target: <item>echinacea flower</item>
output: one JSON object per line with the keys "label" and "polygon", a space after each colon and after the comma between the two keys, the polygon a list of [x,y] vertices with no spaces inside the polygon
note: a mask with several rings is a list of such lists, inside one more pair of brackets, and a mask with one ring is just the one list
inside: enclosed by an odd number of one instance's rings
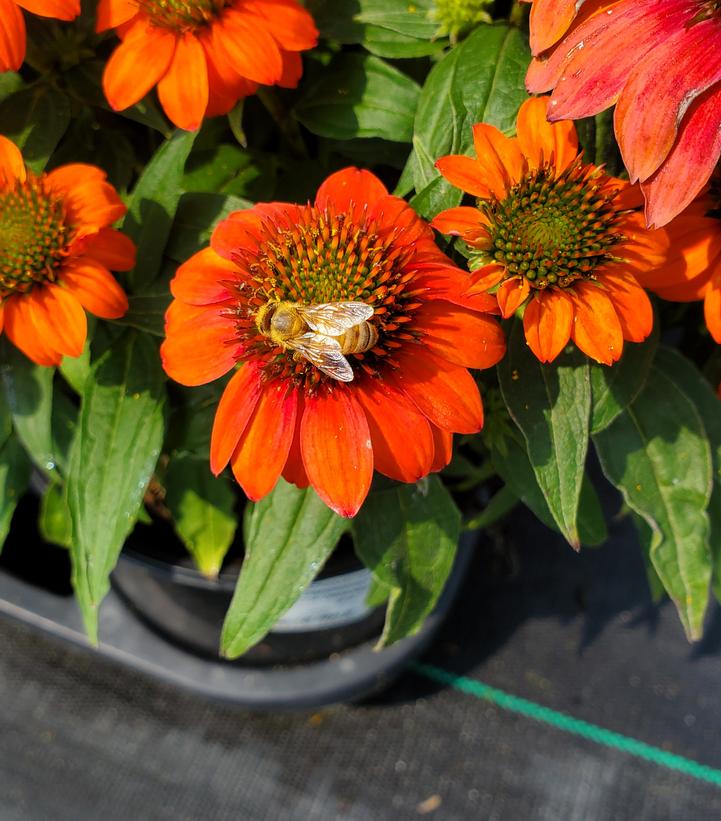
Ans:
{"label": "echinacea flower", "polygon": [[524,305],[523,323],[527,342],[540,362],[553,361],[572,338],[578,348],[597,361],[609,365],[621,357],[624,341],[641,342],[652,330],[653,312],[647,295],[636,279],[634,272],[662,264],[664,239],[644,228],[642,215],[630,209],[640,205],[639,192],[624,181],[608,176],[601,168],[583,163],[573,122],[548,123],[545,115],[547,99],[533,97],[522,104],[517,119],[517,138],[508,138],[490,124],[477,124],[473,129],[476,157],[446,156],[435,164],[448,181],[476,198],[476,207],[462,206],[441,212],[431,223],[438,231],[462,237],[469,247],[474,283],[467,293],[494,292],[503,317],[509,317]]}
{"label": "echinacea flower", "polygon": [[664,299],[676,302],[704,301],[705,322],[714,340],[721,345],[721,192],[715,174],[711,183],[693,203],[665,227],[664,232],[666,236],[665,261],[661,269],[638,272],[637,276],[641,283]]}
{"label": "echinacea flower", "polygon": [[80,0],[0,0],[0,72],[13,71],[19,69],[25,57],[26,45],[26,31],[24,18],[21,9],[28,11],[39,16],[66,21],[74,20],[80,13]]}
{"label": "echinacea flower", "polygon": [[157,84],[159,100],[167,116],[178,127],[189,130],[198,129],[204,117],[228,113],[239,100],[257,91],[259,84],[295,88],[302,73],[300,52],[316,46],[318,33],[311,16],[296,0],[100,0],[98,5],[97,31],[115,28],[122,41],[109,60],[104,73],[103,86],[108,101],[115,110],[123,110],[141,99]]}
{"label": "echinacea flower", "polygon": [[0,136],[0,326],[12,343],[37,364],[48,366],[59,364],[64,355],[73,357],[81,355],[87,334],[86,310],[101,318],[120,318],[128,308],[127,297],[109,271],[128,271],[135,263],[135,248],[130,239],[109,226],[127,211],[102,170],[92,165],[70,164],[38,176],[25,167],[20,150],[8,139]]}
{"label": "echinacea flower", "polygon": [[[210,468],[217,475],[230,463],[235,477],[251,500],[260,499],[274,487],[280,475],[302,488],[310,484],[330,507],[343,516],[354,516],[367,495],[374,469],[394,479],[411,483],[449,463],[453,432],[470,433],[480,430],[484,418],[479,390],[466,367],[488,368],[501,358],[506,347],[499,323],[484,312],[496,306],[486,295],[466,297],[469,277],[435,246],[433,232],[402,199],[392,196],[372,173],[351,168],[333,174],[321,185],[313,205],[261,204],[233,214],[214,229],[210,245],[180,267],[170,287],[175,298],[166,314],[166,338],[160,350],[166,372],[176,381],[190,386],[211,382],[239,365],[220,399],[211,438]],[[332,324],[339,306],[355,314],[356,353],[348,352],[343,336]],[[295,311],[317,305],[315,320]]]}
{"label": "echinacea flower", "polygon": [[631,182],[640,181],[646,201],[647,224],[663,226],[686,207],[705,186],[721,155],[721,5],[715,0],[586,0],[580,3],[569,0],[534,0],[531,14],[532,42],[537,57],[529,69],[526,82],[529,90],[536,93],[554,89],[549,101],[548,115],[550,120],[575,119],[592,116],[615,104],[615,133]]}

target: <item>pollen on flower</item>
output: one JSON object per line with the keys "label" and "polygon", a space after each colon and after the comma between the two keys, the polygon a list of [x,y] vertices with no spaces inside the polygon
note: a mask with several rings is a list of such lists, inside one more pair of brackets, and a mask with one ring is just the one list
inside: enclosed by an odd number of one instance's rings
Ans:
{"label": "pollen on flower", "polygon": [[608,178],[598,167],[583,164],[579,157],[559,176],[549,164],[528,174],[514,185],[504,199],[493,198],[479,202],[479,207],[488,219],[488,239],[482,242],[482,247],[470,250],[474,267],[496,262],[503,265],[509,274],[525,277],[532,289],[543,289],[551,285],[567,287],[580,278],[590,277],[599,266],[615,259],[611,249],[626,238],[617,226],[623,210],[618,207],[616,190],[607,186]]}
{"label": "pollen on flower", "polygon": [[180,33],[187,31],[193,31],[209,24],[219,16],[224,8],[228,5],[228,0],[135,0],[140,10],[146,13],[154,26]]}
{"label": "pollen on flower", "polygon": [[304,306],[349,301],[363,302],[374,309],[372,323],[378,335],[376,343],[367,351],[350,355],[349,360],[354,369],[374,375],[379,359],[392,366],[394,350],[421,337],[418,330],[406,329],[419,305],[418,292],[409,286],[414,274],[405,267],[414,247],[395,242],[400,231],[386,230],[361,216],[357,220],[351,215],[309,205],[301,209],[294,224],[287,227],[266,219],[263,238],[256,250],[239,249],[234,258],[244,278],[232,288],[236,304],[231,310],[235,316],[238,338],[246,347],[249,357],[263,360],[266,375],[270,378],[290,378],[312,392],[321,382],[334,388],[334,381],[292,350],[279,347],[259,331],[258,319],[270,302],[288,302]]}
{"label": "pollen on flower", "polygon": [[59,269],[67,253],[67,246],[73,230],[65,223],[65,212],[62,201],[48,192],[42,179],[29,174],[26,182],[16,181],[15,186],[0,192],[0,300],[14,293],[27,293],[36,284],[55,281]]}

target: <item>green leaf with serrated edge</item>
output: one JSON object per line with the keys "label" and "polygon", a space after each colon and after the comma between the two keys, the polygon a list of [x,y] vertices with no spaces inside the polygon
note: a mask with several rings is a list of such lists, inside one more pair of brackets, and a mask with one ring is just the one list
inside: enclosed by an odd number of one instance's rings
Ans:
{"label": "green leaf with serrated edge", "polygon": [[576,548],[580,543],[577,519],[588,446],[591,400],[590,377],[586,358],[574,348],[569,348],[548,364],[541,364],[526,344],[522,323],[516,319],[510,335],[507,355],[498,367],[499,383],[509,412],[524,436],[530,461],[551,513],[562,535]]}
{"label": "green leaf with serrated edge", "polygon": [[378,137],[394,142],[411,142],[413,121],[420,91],[418,84],[405,74],[379,58],[369,55],[346,53],[335,57],[317,83],[310,88],[297,105],[296,114],[300,122],[314,134],[340,140],[364,137]]}
{"label": "green leaf with serrated edge", "polygon": [[67,497],[72,520],[73,542],[71,553],[73,565],[73,584],[89,637],[97,642],[97,609],[109,587],[109,577],[125,539],[135,522],[145,489],[154,469],[163,439],[165,389],[157,347],[149,337],[136,332],[129,332],[97,360],[86,380],[76,434],[71,451],[67,485]]}
{"label": "green leaf with serrated edge", "polygon": [[53,441],[52,431],[53,379],[55,369],[36,365],[5,340],[0,343],[0,372],[5,399],[13,417],[13,425],[18,437],[37,467],[46,472],[54,471],[59,460]]}
{"label": "green leaf with serrated edge", "polygon": [[433,164],[437,159],[447,154],[470,154],[473,145],[472,125],[484,121],[507,133],[514,133],[517,110],[527,96],[524,80],[530,57],[526,38],[520,30],[502,25],[481,25],[462,43],[453,49],[431,70],[422,89],[414,122],[415,188],[420,191],[439,175]]}
{"label": "green leaf with serrated edge", "polygon": [[348,522],[329,510],[311,488],[299,489],[280,479],[273,491],[250,509],[245,530],[245,558],[230,607],[226,615],[221,638],[221,653],[228,658],[237,658],[263,638],[281,616],[292,606],[323,566],[342,534],[348,528]]}
{"label": "green leaf with serrated edge", "polygon": [[397,485],[392,488],[371,493],[352,524],[356,553],[379,581],[391,589],[385,625],[379,646],[387,646],[418,631],[438,600],[453,565],[460,533],[460,514],[451,496],[436,476],[431,476],[413,485]]}
{"label": "green leaf with serrated edge", "polygon": [[709,544],[709,520],[706,510],[711,495],[713,466],[711,450],[702,421],[692,401],[686,397],[682,386],[659,366],[654,365],[643,389],[633,404],[620,414],[612,424],[593,438],[605,476],[621,491],[628,506],[643,517],[653,532],[649,553],[654,568],[676,606],[687,634],[691,640],[699,638],[707,605],[711,572],[711,558]]}
{"label": "green leaf with serrated edge", "polygon": [[589,363],[591,378],[592,398],[591,421],[591,432],[596,434],[608,426],[625,407],[632,403],[643,387],[658,347],[658,327],[656,323],[653,334],[643,343],[625,343],[621,360],[611,366]]}
{"label": "green leaf with serrated edge", "polygon": [[165,247],[182,192],[181,186],[185,163],[197,134],[193,132],[176,131],[173,136],[162,144],[145,168],[136,185],[130,199],[129,208],[122,225],[123,230],[137,245],[137,264],[127,277],[132,289],[146,287],[155,277],[159,271]]}
{"label": "green leaf with serrated edge", "polygon": [[25,163],[36,173],[40,173],[45,167],[50,156],[70,124],[70,105],[67,97],[60,91],[44,86],[36,86],[22,89],[8,96],[0,104],[0,121],[3,134],[11,139],[21,149]]}
{"label": "green leaf with serrated edge", "polygon": [[200,192],[189,192],[181,197],[166,250],[167,256],[178,262],[184,262],[193,254],[209,244],[210,237],[215,226],[233,212],[246,209],[254,205],[250,201],[231,195]]}
{"label": "green leaf with serrated edge", "polygon": [[22,446],[16,437],[11,436],[4,441],[0,449],[0,551],[3,546],[10,528],[11,522],[17,503],[28,487],[32,466]]}
{"label": "green leaf with serrated edge", "polygon": [[[520,441],[508,437],[503,452],[492,447],[491,460],[495,470],[512,491],[534,514],[543,524],[554,530],[558,530],[543,493],[537,481],[525,447]],[[580,544],[586,546],[596,546],[605,542],[608,536],[606,523],[598,496],[589,478],[585,475],[582,483],[578,514],[578,529]]]}
{"label": "green leaf with serrated edge", "polygon": [[683,392],[693,403],[700,417],[710,444],[713,463],[713,485],[710,502],[707,510],[710,522],[710,535],[709,542],[713,557],[712,588],[716,597],[721,601],[721,401],[706,378],[693,363],[676,350],[665,346],[660,346],[656,358],[656,365],[672,378]]}
{"label": "green leaf with serrated edge", "polygon": [[227,480],[212,476],[207,460],[188,456],[176,456],[171,459],[165,477],[166,498],[165,502],[172,515],[176,533],[190,553],[201,573],[212,578],[218,575],[224,558],[233,540],[237,524],[237,517],[234,511],[236,497]]}
{"label": "green leaf with serrated edge", "polygon": [[38,526],[40,534],[45,541],[66,548],[70,548],[72,543],[72,524],[64,487],[58,483],[52,482],[46,488],[42,495],[38,520]]}

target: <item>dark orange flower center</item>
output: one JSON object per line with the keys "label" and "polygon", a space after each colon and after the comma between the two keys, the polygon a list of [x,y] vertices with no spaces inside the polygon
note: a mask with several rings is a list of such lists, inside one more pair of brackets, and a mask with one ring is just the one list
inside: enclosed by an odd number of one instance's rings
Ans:
{"label": "dark orange flower center", "polygon": [[66,223],[62,201],[47,191],[42,179],[29,174],[25,182],[16,182],[15,187],[0,193],[0,299],[14,293],[26,293],[36,284],[55,281],[58,269],[63,261],[72,229]]}
{"label": "dark orange flower center", "polygon": [[616,225],[623,213],[615,203],[617,193],[606,185],[608,178],[598,167],[582,164],[580,157],[558,176],[550,165],[530,173],[512,188],[506,198],[480,201],[479,206],[489,220],[489,242],[481,249],[470,249],[473,268],[495,262],[502,264],[511,276],[521,275],[527,279],[532,288],[542,289],[550,285],[567,287],[580,278],[590,277],[599,266],[614,260],[611,249],[625,238]]}
{"label": "dark orange flower center", "polygon": [[409,328],[414,311],[422,304],[416,300],[419,292],[412,289],[413,271],[406,268],[414,247],[397,241],[395,232],[362,218],[357,221],[352,215],[305,206],[292,227],[284,227],[268,221],[265,226],[266,237],[256,251],[240,250],[236,257],[243,280],[233,289],[238,301],[234,313],[237,323],[238,339],[246,344],[245,359],[262,360],[268,377],[292,379],[312,393],[321,381],[332,388],[334,382],[291,347],[278,346],[267,336],[258,331],[269,302],[280,302],[303,306],[344,302],[362,302],[372,307],[373,346],[366,350],[345,354],[354,372],[375,375],[381,365],[393,365],[393,351],[408,342],[420,338],[420,332]]}
{"label": "dark orange flower center", "polygon": [[140,10],[148,15],[155,26],[171,30],[175,32],[183,32],[200,28],[210,23],[219,16],[224,7],[228,5],[228,0],[135,0]]}

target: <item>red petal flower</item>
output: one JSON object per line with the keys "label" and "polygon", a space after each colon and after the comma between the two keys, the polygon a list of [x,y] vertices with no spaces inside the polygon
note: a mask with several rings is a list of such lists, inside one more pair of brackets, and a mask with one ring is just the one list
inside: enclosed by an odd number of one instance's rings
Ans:
{"label": "red petal flower", "polygon": [[[185,385],[208,381],[240,365],[225,390],[216,415],[211,444],[211,468],[217,474],[230,461],[236,477],[252,499],[268,493],[280,475],[302,487],[310,483],[322,499],[340,515],[354,516],[368,493],[374,468],[395,479],[412,482],[449,462],[452,432],[478,431],[484,419],[478,388],[464,366],[490,367],[502,357],[505,347],[499,325],[484,312],[496,305],[491,296],[465,297],[471,279],[436,247],[432,231],[405,202],[391,195],[373,174],[352,168],[333,174],[320,186],[314,205],[262,204],[230,216],[215,229],[210,246],[180,266],[171,286],[175,300],[167,311],[165,340],[161,352],[166,372]],[[337,327],[338,317],[353,309],[358,312]]]}

